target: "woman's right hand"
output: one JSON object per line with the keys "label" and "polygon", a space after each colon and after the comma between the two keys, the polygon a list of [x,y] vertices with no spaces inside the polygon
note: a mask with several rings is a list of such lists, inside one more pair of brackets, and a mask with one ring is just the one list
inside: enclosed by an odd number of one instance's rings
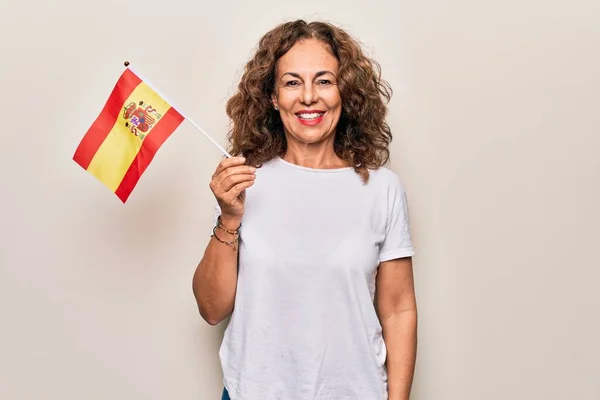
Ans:
{"label": "woman's right hand", "polygon": [[220,207],[222,218],[232,220],[241,220],[244,214],[245,193],[245,189],[253,185],[255,178],[255,174],[256,168],[250,166],[244,165],[245,158],[241,157],[231,157],[223,160],[219,163],[212,177],[210,184],[210,188],[215,196]]}

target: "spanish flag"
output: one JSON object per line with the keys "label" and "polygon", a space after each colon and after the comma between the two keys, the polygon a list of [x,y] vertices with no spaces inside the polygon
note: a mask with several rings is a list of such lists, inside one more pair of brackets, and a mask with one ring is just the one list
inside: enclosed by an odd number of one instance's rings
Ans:
{"label": "spanish flag", "polygon": [[120,77],[101,112],[82,139],[75,152],[73,160],[90,173],[117,195],[124,204],[159,148],[171,134],[175,131],[185,118],[147,83],[127,67]]}

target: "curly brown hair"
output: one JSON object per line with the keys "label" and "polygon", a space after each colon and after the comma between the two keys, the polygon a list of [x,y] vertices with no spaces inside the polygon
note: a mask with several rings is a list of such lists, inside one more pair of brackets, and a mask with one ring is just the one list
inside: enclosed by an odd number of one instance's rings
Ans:
{"label": "curly brown hair", "polygon": [[392,139],[391,129],[386,122],[387,104],[391,98],[392,90],[388,83],[381,78],[381,69],[378,63],[364,54],[359,43],[343,30],[329,23],[323,22],[306,23],[303,19],[280,24],[261,38],[254,56],[246,65],[237,92],[227,102],[226,111],[231,120],[231,128],[228,134],[231,155],[244,156],[248,165],[259,167],[265,162],[278,156],[284,157],[287,147],[281,116],[273,108],[271,97],[275,89],[276,63],[297,41],[313,38],[325,43],[339,62],[338,87],[342,101],[342,111],[337,127],[334,142],[334,152],[356,170],[366,183],[369,175],[368,169],[377,169],[389,160],[388,146]]}

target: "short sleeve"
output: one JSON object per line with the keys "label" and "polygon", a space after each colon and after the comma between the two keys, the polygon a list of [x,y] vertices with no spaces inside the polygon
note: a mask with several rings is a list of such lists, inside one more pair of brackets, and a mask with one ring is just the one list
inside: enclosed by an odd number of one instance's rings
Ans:
{"label": "short sleeve", "polygon": [[214,234],[213,233],[214,226],[216,226],[219,215],[220,217],[221,211],[220,206],[215,201],[213,212],[213,224],[210,228],[210,235]]}
{"label": "short sleeve", "polygon": [[379,251],[379,261],[381,262],[393,259],[413,256],[415,253],[412,241],[406,191],[400,179],[396,177],[388,190],[387,219],[385,237]]}
{"label": "short sleeve", "polygon": [[217,204],[219,203],[215,203],[214,206],[213,216],[213,220],[214,224],[216,224],[219,216],[221,215],[221,210],[219,205]]}

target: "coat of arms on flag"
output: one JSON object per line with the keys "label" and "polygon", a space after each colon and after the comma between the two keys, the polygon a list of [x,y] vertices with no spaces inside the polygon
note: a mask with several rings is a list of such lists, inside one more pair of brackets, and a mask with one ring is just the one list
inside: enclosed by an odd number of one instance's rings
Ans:
{"label": "coat of arms on flag", "polygon": [[163,117],[150,105],[146,105],[143,100],[138,103],[132,102],[124,107],[124,117],[127,121],[125,126],[130,128],[131,132],[142,139],[147,135],[149,130],[153,127],[157,120]]}
{"label": "coat of arms on flag", "polygon": [[117,195],[122,202],[126,201],[161,145],[175,131],[185,118],[146,82],[127,67],[118,80],[103,109],[82,139],[75,152],[73,160],[90,173]]}

